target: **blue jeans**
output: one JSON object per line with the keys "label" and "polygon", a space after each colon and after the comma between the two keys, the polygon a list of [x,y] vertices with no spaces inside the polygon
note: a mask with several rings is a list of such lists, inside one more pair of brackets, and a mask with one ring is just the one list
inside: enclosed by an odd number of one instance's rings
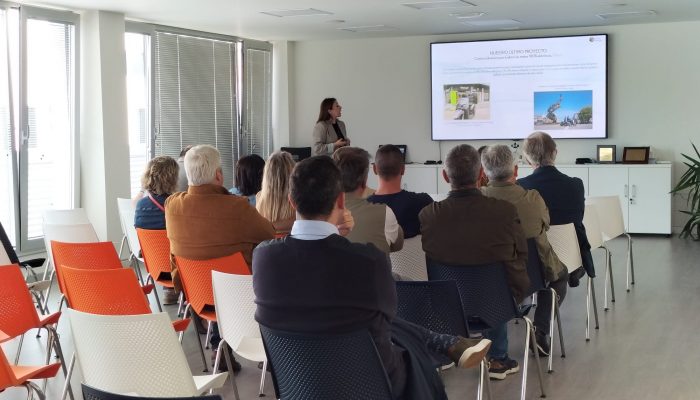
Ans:
{"label": "blue jeans", "polygon": [[501,325],[490,330],[485,332],[484,336],[492,341],[491,347],[488,352],[488,357],[491,359],[495,359],[502,360],[508,357],[508,345],[507,324],[505,323]]}

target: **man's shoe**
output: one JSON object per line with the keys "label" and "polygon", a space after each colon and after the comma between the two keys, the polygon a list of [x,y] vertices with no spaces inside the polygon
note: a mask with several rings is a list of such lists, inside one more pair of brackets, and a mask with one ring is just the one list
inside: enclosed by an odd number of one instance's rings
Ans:
{"label": "man's shoe", "polygon": [[[239,373],[242,368],[241,364],[238,362],[232,353],[229,348],[229,355],[231,359],[234,375]],[[214,372],[228,372],[228,367],[226,362],[225,355],[222,355],[219,364],[218,371]],[[217,350],[214,350],[211,357],[212,366],[213,368],[215,363],[217,354]]]}
{"label": "man's shoe", "polygon": [[176,304],[178,303],[179,297],[177,293],[173,288],[165,287],[163,289],[163,295],[162,304],[165,305],[171,305]]}
{"label": "man's shoe", "polygon": [[470,339],[459,336],[459,340],[448,349],[447,354],[450,359],[460,368],[469,368],[477,366],[481,362],[491,346],[491,341],[487,339]]}
{"label": "man's shoe", "polygon": [[580,279],[587,273],[583,267],[580,267],[570,273],[569,276],[568,282],[570,287],[578,287],[580,283]]}
{"label": "man's shoe", "polygon": [[550,344],[548,338],[547,340],[547,335],[539,333],[541,332],[536,330],[535,334],[530,343],[530,349],[534,352],[536,348],[539,353],[539,356],[544,357],[548,357],[550,353]]}
{"label": "man's shoe", "polygon": [[492,379],[501,380],[505,379],[507,375],[515,373],[519,371],[519,367],[518,362],[514,360],[506,357],[505,359],[501,360],[495,359],[491,359],[489,365],[489,378]]}

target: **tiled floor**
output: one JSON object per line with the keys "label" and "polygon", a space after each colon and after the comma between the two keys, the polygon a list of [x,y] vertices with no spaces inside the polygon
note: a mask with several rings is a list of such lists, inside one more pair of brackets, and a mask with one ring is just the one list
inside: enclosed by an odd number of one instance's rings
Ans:
{"label": "tiled floor", "polygon": [[[612,242],[617,301],[608,312],[603,312],[603,256],[600,250],[594,253],[599,276],[596,280],[601,329],[591,331],[591,342],[585,342],[585,285],[570,290],[561,311],[567,356],[564,360],[559,357],[558,345],[555,345],[554,372],[547,375],[543,359],[545,392],[550,399],[700,399],[700,380],[696,376],[700,365],[695,346],[700,344],[700,319],[694,311],[700,304],[700,243],[673,238],[634,237],[636,282],[630,294],[624,291],[624,266],[626,241],[618,238]],[[475,398],[477,370],[450,370],[442,373],[450,398]],[[242,361],[244,369],[237,378],[241,399],[257,399],[260,371],[255,363]],[[491,381],[493,399],[517,399],[520,393],[521,372],[503,381]],[[26,338],[21,363],[42,363],[45,339],[45,333],[40,340],[31,335]],[[522,364],[524,324],[509,325],[510,355]],[[188,332],[183,343],[193,372],[201,372],[202,363],[192,333]],[[530,357],[527,399],[538,399],[540,394],[534,363],[534,357]],[[59,399],[64,379],[60,376],[47,384],[48,399]],[[65,321],[59,325],[64,351],[69,355],[72,351],[71,336]],[[24,389],[10,389],[0,394],[2,400],[26,399]],[[268,399],[274,396],[271,378],[267,375],[265,392]],[[12,360],[17,341],[2,346]],[[227,383],[222,392],[224,399],[234,399],[231,386]],[[72,381],[78,388],[80,377],[78,371]],[[176,307],[168,305],[168,311],[174,313]],[[55,311],[57,302],[51,301],[51,308]],[[76,400],[82,398],[76,389]]]}

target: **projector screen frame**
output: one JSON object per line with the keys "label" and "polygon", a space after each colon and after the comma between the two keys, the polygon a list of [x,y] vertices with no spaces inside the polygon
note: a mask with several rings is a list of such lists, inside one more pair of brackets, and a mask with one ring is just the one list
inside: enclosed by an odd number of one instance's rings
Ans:
{"label": "projector screen frame", "polygon": [[531,133],[538,130],[534,129],[528,133],[523,133],[524,137],[506,138],[488,138],[484,137],[474,138],[444,138],[436,139],[434,132],[434,118],[433,105],[435,100],[433,96],[433,46],[443,44],[473,43],[484,42],[519,41],[542,39],[570,38],[581,37],[601,36],[605,37],[605,64],[604,68],[605,100],[605,117],[604,136],[598,137],[557,137],[553,134],[554,139],[575,140],[606,140],[610,138],[609,125],[609,68],[610,34],[606,33],[594,33],[590,34],[559,35],[549,36],[533,36],[510,38],[467,40],[435,41],[429,43],[429,72],[430,82],[429,86],[430,94],[430,117],[431,141],[436,142],[443,142],[486,141],[517,141],[524,140]]}

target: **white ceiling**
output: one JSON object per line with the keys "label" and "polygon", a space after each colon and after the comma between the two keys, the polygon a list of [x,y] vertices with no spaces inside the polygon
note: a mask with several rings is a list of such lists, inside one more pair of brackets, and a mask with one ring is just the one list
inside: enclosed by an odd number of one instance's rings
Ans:
{"label": "white ceiling", "polygon": [[[436,1],[430,0],[167,0],[32,0],[32,4],[53,6],[75,10],[98,9],[123,13],[130,19],[263,40],[309,40],[404,36],[496,31],[504,27],[479,27],[462,24],[461,21],[512,19],[519,21],[518,29],[533,29],[679,21],[700,20],[700,0],[472,0],[474,6],[419,11],[402,5],[402,3]],[[260,12],[284,9],[302,9],[313,8],[333,13],[331,15],[288,17],[283,18],[266,15]],[[600,13],[642,11],[655,10],[656,16],[634,17],[605,21],[595,15]],[[384,25],[394,29],[388,31],[355,33],[337,28]],[[458,19],[450,13],[486,12],[484,16],[472,20]]]}

